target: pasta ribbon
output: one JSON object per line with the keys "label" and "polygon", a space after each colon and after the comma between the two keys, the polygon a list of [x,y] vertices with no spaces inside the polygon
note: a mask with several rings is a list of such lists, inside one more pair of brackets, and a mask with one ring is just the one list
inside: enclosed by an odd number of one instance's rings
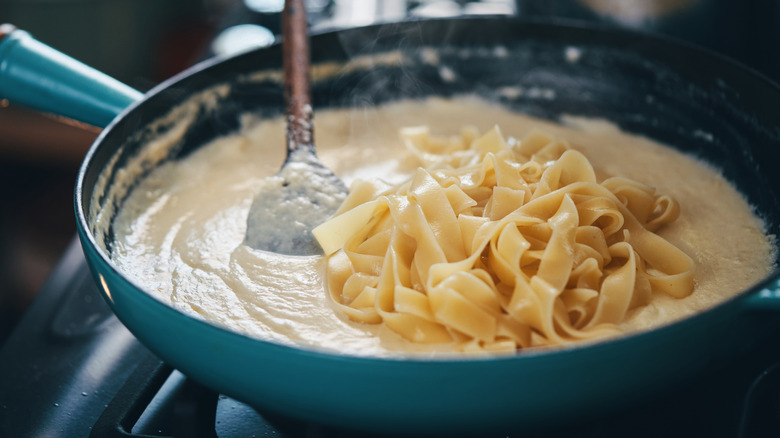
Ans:
{"label": "pasta ribbon", "polygon": [[460,136],[441,138],[432,136],[427,128],[404,128],[402,139],[420,164],[409,180],[394,187],[378,181],[357,181],[336,216],[313,231],[327,255],[327,286],[332,301],[352,320],[371,324],[382,323],[411,342],[430,343],[452,342],[458,350],[470,352],[512,352],[522,348],[558,344],[619,334],[618,324],[634,309],[650,302],[656,293],[679,298],[692,294],[694,263],[689,256],[654,232],[678,218],[681,207],[670,197],[657,194],[653,188],[626,178],[610,178],[599,182],[589,160],[581,153],[543,133],[533,132],[520,142],[507,142],[497,127],[481,136],[472,128],[464,128]]}

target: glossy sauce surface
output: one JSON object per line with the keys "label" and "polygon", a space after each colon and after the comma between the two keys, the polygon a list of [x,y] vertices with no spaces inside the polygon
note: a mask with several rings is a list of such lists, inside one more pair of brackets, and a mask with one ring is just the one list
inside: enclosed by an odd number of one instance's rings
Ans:
{"label": "glossy sauce surface", "polygon": [[[112,257],[118,266],[143,287],[181,311],[247,335],[271,341],[358,355],[388,356],[450,354],[449,346],[410,343],[384,327],[351,322],[332,307],[323,285],[324,260],[319,257],[293,257],[260,252],[243,245],[247,214],[259,186],[278,170],[283,160],[284,120],[256,121],[248,117],[242,132],[207,144],[182,161],[167,163],[155,170],[133,191],[114,222],[116,241]],[[450,100],[434,99],[422,102],[402,102],[371,109],[318,111],[315,120],[315,141],[320,159],[348,184],[358,178],[381,178],[396,182],[404,180],[414,170],[397,132],[401,127],[427,124],[435,135],[456,135],[464,125],[474,125],[483,133],[497,124],[505,137],[523,138],[530,131],[539,130],[564,140],[587,156],[600,176],[627,176],[672,196],[681,204],[681,218],[659,233],[694,259],[696,266],[694,293],[681,300],[657,294],[650,304],[633,312],[621,326],[628,332],[655,327],[708,308],[758,282],[773,269],[773,244],[743,198],[715,169],[665,146],[622,132],[607,122],[568,117],[563,126],[510,112],[498,105],[469,97]]]}

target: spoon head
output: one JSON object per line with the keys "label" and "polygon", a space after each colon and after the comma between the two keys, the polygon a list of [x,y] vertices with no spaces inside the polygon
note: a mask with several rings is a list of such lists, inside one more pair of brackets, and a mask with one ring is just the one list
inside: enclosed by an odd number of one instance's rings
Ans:
{"label": "spoon head", "polygon": [[345,199],[348,190],[344,183],[328,169],[319,162],[314,154],[301,151],[290,157],[278,174],[267,179],[255,199],[249,211],[245,244],[256,249],[290,255],[314,255],[323,254],[322,249],[310,231],[331,217]]}

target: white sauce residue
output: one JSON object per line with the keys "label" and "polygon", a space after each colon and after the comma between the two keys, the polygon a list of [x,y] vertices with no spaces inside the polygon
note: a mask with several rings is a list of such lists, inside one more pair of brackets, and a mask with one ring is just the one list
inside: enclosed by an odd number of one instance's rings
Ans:
{"label": "white sauce residue", "polygon": [[565,53],[564,55],[566,60],[570,63],[574,63],[578,62],[582,55],[582,50],[576,47],[570,46],[565,49]]}
{"label": "white sauce residue", "polygon": [[556,96],[555,90],[544,88],[533,87],[525,90],[524,94],[528,97],[533,99],[554,100]]}
{"label": "white sauce residue", "polygon": [[502,87],[497,90],[498,96],[511,100],[515,100],[523,96],[524,92],[523,87],[513,86],[505,86],[507,87]]}
{"label": "white sauce residue", "polygon": [[430,48],[422,48],[419,53],[421,59],[423,63],[430,65],[438,65],[440,61],[439,53],[436,49]]}
{"label": "white sauce residue", "polygon": [[516,100],[522,97],[526,97],[530,99],[549,100],[554,100],[556,97],[556,93],[554,89],[533,87],[527,89],[517,86],[505,86],[507,87],[502,87],[496,90],[498,96],[510,100]]}
{"label": "white sauce residue", "polygon": [[506,47],[502,46],[496,46],[493,50],[493,56],[494,56],[498,58],[505,58],[509,56],[509,51]]}
{"label": "white sauce residue", "polygon": [[705,140],[709,142],[713,142],[714,138],[713,134],[709,132],[701,130],[696,130],[692,132],[694,136]]}
{"label": "white sauce residue", "polygon": [[449,67],[445,66],[441,66],[439,69],[439,74],[442,79],[445,83],[450,83],[454,82],[457,78],[457,76],[453,69]]}

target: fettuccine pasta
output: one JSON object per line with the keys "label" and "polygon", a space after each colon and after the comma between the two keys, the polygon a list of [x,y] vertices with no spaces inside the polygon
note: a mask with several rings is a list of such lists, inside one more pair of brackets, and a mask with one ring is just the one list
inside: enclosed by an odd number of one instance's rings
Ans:
{"label": "fettuccine pasta", "polygon": [[681,209],[676,201],[638,182],[617,177],[600,181],[585,155],[543,133],[533,133],[520,142],[504,139],[497,127],[481,136],[473,129],[464,129],[458,137],[446,138],[433,137],[427,128],[406,128],[401,137],[420,165],[408,181],[395,186],[378,180],[360,180],[352,184],[349,195],[335,217],[313,231],[327,255],[327,289],[335,305],[353,321],[384,325],[408,340],[417,343],[452,343],[461,351],[512,351],[533,346],[552,345],[619,334],[618,324],[634,309],[650,302],[656,293],[681,298],[692,294],[694,263],[689,256],[654,232],[677,218]]}

